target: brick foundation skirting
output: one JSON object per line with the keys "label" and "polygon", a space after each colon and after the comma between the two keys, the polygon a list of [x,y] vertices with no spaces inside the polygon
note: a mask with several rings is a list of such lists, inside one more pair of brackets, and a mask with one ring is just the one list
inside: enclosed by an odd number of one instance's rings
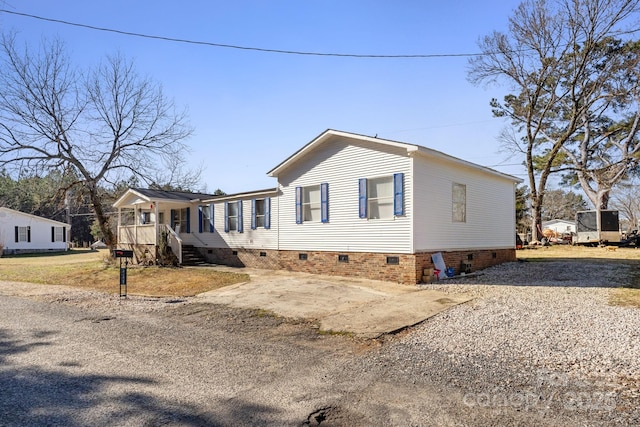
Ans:
{"label": "brick foundation skirting", "polygon": [[[472,272],[507,262],[512,262],[516,261],[516,255],[515,248],[499,249],[477,250],[441,252],[446,266],[453,267],[456,275],[460,273],[463,262],[470,264]],[[424,252],[416,254],[416,279],[420,282],[424,269],[434,268],[431,256],[438,251],[433,252]]]}
{"label": "brick foundation skirting", "polygon": [[[350,277],[355,277],[409,284],[416,284],[422,281],[424,269],[434,268],[431,256],[438,251],[412,254],[345,252],[311,251],[297,251],[233,248],[197,248],[210,263],[239,267],[246,267],[270,269],[283,269],[292,271]],[[471,272],[506,262],[516,261],[515,248],[504,249],[473,250],[459,251],[441,251],[446,266],[454,268],[455,274],[460,274],[462,262],[471,267]],[[139,260],[149,257],[152,246],[138,245],[130,245]]]}
{"label": "brick foundation skirting", "polygon": [[[434,268],[431,257],[437,251],[412,254],[375,253],[336,252],[287,251],[280,251],[280,262],[281,268],[294,271],[351,277],[359,277],[408,284],[421,283],[424,269]],[[442,252],[446,267],[454,267],[455,274],[459,274],[462,261],[471,264],[471,272],[506,262],[516,261],[515,248],[508,249],[477,250]]]}
{"label": "brick foundation skirting", "polygon": [[415,283],[415,265],[414,256],[409,254],[379,253],[339,252],[291,251],[280,251],[280,263],[283,269],[302,272],[351,277],[358,277],[402,283]]}
{"label": "brick foundation skirting", "polygon": [[198,248],[199,252],[211,263],[231,266],[236,267],[247,267],[269,269],[280,269],[279,258],[279,253],[277,250],[234,248]]}

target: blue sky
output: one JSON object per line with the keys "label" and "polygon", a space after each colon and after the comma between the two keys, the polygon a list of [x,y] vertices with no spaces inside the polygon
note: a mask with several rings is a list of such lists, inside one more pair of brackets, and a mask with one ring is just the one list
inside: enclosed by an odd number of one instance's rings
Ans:
{"label": "blue sky", "polygon": [[[138,71],[162,83],[166,95],[172,98],[178,106],[187,106],[195,134],[187,141],[192,151],[187,157],[193,165],[204,165],[203,181],[209,191],[220,188],[230,194],[276,186],[275,180],[265,173],[328,128],[423,145],[457,157],[524,178],[520,157],[510,159],[501,151],[497,137],[506,123],[491,116],[489,99],[505,95],[508,87],[476,87],[467,81],[467,57],[403,59],[370,59],[288,55],[159,41],[85,29],[0,12],[0,31],[17,31],[21,40],[37,43],[43,38],[58,37],[65,42],[75,63],[81,67],[94,65],[106,55],[119,52],[134,60]],[[100,27],[175,38],[270,49],[357,54],[453,54],[478,52],[477,41],[482,36],[506,28],[508,18],[518,2],[514,0],[458,1],[347,1],[343,0],[267,1],[90,1],[0,0],[1,9]]]}

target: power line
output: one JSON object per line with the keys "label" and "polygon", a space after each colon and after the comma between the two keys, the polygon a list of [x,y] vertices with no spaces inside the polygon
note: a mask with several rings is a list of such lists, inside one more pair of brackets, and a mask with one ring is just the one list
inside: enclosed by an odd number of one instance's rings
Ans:
{"label": "power line", "polygon": [[391,55],[377,54],[364,54],[330,53],[286,50],[263,48],[217,43],[146,34],[101,27],[34,15],[30,14],[12,11],[0,8],[0,12],[45,21],[83,28],[93,30],[113,33],[123,35],[165,41],[206,46],[272,53],[295,55],[356,58],[380,58],[395,59],[436,58],[459,57],[467,57],[482,56],[481,53],[428,54],[395,54]]}

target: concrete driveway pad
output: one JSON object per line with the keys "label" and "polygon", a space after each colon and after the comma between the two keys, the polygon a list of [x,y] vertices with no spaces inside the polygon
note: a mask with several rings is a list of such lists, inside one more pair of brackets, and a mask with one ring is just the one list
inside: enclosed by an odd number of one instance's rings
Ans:
{"label": "concrete driveway pad", "polygon": [[470,297],[453,295],[431,290],[421,290],[416,287],[387,282],[279,271],[251,269],[242,269],[251,276],[251,281],[200,294],[199,297],[208,302],[231,305],[236,307],[268,310],[285,317],[300,318],[319,321],[320,330],[351,333],[359,337],[372,338],[416,324],[445,310],[450,307],[470,300]]}

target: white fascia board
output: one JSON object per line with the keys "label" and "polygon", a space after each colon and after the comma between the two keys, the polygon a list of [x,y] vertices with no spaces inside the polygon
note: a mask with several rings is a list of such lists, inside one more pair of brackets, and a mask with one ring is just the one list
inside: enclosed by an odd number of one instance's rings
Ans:
{"label": "white fascia board", "polygon": [[216,196],[215,198],[205,199],[202,200],[203,203],[213,203],[223,201],[237,200],[261,197],[273,196],[277,196],[278,192],[278,188],[273,188],[275,189],[260,190],[248,192],[232,194],[223,196]]}

